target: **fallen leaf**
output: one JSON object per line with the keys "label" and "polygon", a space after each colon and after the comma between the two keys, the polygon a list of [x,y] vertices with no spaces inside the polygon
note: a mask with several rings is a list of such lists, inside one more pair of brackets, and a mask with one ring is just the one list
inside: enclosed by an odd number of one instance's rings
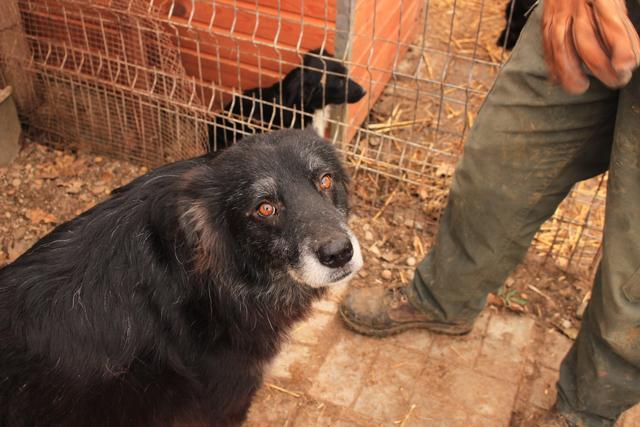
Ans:
{"label": "fallen leaf", "polygon": [[103,181],[107,181],[107,182],[111,181],[116,177],[111,172],[107,171],[104,171],[100,176],[100,180]]}
{"label": "fallen leaf", "polygon": [[386,253],[382,254],[382,259],[388,262],[392,262],[396,260],[398,257],[399,256],[391,252],[384,252]]}
{"label": "fallen leaf", "polygon": [[104,194],[107,189],[104,185],[98,185],[91,187],[91,192],[96,195],[99,195]]}
{"label": "fallen leaf", "polygon": [[31,222],[35,224],[40,223],[55,223],[59,220],[52,214],[46,212],[41,209],[37,208],[35,209],[31,209],[27,211],[25,215]]}
{"label": "fallen leaf", "polygon": [[51,167],[47,167],[43,169],[43,171],[37,176],[41,179],[55,179],[59,177],[59,171],[58,171]]}
{"label": "fallen leaf", "polygon": [[80,192],[82,187],[82,182],[78,180],[72,180],[74,181],[70,181],[66,188],[66,192],[70,194],[76,194]]}

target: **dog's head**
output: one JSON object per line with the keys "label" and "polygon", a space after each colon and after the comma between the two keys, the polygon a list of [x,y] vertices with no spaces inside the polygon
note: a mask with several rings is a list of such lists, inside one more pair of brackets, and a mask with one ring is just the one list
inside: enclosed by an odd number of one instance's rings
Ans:
{"label": "dog's head", "polygon": [[366,93],[363,87],[348,77],[348,70],[342,63],[325,50],[315,49],[304,55],[302,67],[296,68],[287,75],[284,80],[284,88],[285,104],[292,105],[301,105],[306,112],[312,112],[331,104],[338,105],[346,103],[355,103],[361,100]]}
{"label": "dog's head", "polygon": [[202,241],[220,241],[219,233],[227,233],[222,239],[227,245],[225,250],[235,258],[235,263],[249,275],[257,274],[247,282],[262,282],[259,276],[288,277],[300,285],[315,288],[346,282],[363,264],[359,243],[347,224],[348,211],[347,186],[348,178],[332,146],[321,138],[312,129],[282,131],[248,137],[208,162],[207,169],[199,185],[203,193],[210,192],[202,197],[206,211],[198,214],[202,217],[208,216],[215,224],[210,237]]}

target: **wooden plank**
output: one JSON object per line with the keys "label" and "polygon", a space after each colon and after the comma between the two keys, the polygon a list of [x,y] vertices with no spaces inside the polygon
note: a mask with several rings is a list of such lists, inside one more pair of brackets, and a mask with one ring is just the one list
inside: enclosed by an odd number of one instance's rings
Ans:
{"label": "wooden plank", "polygon": [[[257,68],[276,72],[287,71],[301,62],[301,56],[307,51],[322,46],[322,41],[305,37],[298,54],[295,47],[281,45],[269,46],[236,37],[218,34],[205,33],[181,32],[178,43],[183,51],[199,52],[204,55],[253,66]],[[324,44],[329,51],[333,51],[335,35],[333,30],[327,36],[328,41]],[[197,70],[189,70],[190,74],[199,77]]]}
{"label": "wooden plank", "polygon": [[287,12],[308,17],[314,17],[324,21],[335,21],[336,13],[336,3],[332,0],[255,0],[261,9],[270,8],[275,11],[281,10]]}
{"label": "wooden plank", "polygon": [[179,0],[187,3],[179,15],[175,13],[169,20],[177,26],[181,26],[195,32],[225,34],[232,35],[241,34],[252,37],[256,37],[263,41],[292,46],[297,46],[307,38],[322,42],[325,37],[325,33],[334,26],[331,21],[327,22],[296,15],[285,15],[279,16],[275,13],[261,10],[238,8],[218,2],[212,3],[195,3],[191,11],[192,5],[184,0]]}
{"label": "wooden plank", "polygon": [[[392,0],[363,0],[356,10],[357,14],[353,20],[361,26],[352,28],[352,59],[350,69],[352,78],[362,83],[367,90],[367,96],[357,104],[348,106],[346,114],[346,120],[349,125],[345,134],[345,141],[351,140],[359,127],[369,114],[368,107],[373,105],[383,91],[393,71],[395,59],[403,56],[418,24],[418,16],[421,9],[421,0],[403,0],[403,10],[400,9],[398,3]],[[391,12],[381,14],[377,12],[375,22],[367,8],[367,1],[370,5],[374,1],[377,10],[387,10]],[[378,19],[381,15],[386,19],[382,21]]]}
{"label": "wooden plank", "polygon": [[[335,21],[336,13],[336,3],[332,0],[219,0],[195,0],[196,8],[203,4],[231,8],[237,8],[252,11],[258,10],[264,14],[299,17],[314,18],[321,21]],[[192,0],[166,0],[157,2],[159,9],[164,15],[168,15],[172,9],[175,16],[187,17],[190,13],[192,4]]]}
{"label": "wooden plank", "polygon": [[[326,0],[322,2],[273,0],[257,0],[257,5],[247,2],[237,2],[220,0],[194,3],[184,0],[179,0],[174,4],[173,15],[170,19],[177,29],[183,63],[188,74],[205,82],[214,82],[228,92],[234,87],[239,91],[255,87],[271,85],[301,63],[300,53],[323,46],[333,52],[335,37],[335,2]],[[303,3],[303,12],[310,14],[302,16],[290,12],[298,10]],[[329,22],[312,18],[326,15],[331,17]],[[278,13],[278,2],[282,13]],[[321,14],[319,4],[323,9]]]}
{"label": "wooden plank", "polygon": [[202,68],[202,82],[213,82],[217,85],[221,85],[230,88],[234,87],[239,89],[243,88],[247,89],[256,87],[260,85],[267,86],[280,79],[279,73],[263,69],[259,70],[255,67],[248,64],[234,62],[216,58],[201,54],[198,62],[198,57],[195,53],[187,53],[183,52],[183,64],[186,70],[197,69],[201,64]]}
{"label": "wooden plank", "polygon": [[[221,1],[192,4],[184,0],[179,0],[182,6],[177,12],[174,4],[174,15],[170,18],[177,29],[184,64],[188,74],[204,81],[222,82],[226,88],[236,87],[241,90],[254,87],[260,83],[259,73],[265,74],[268,82],[275,71],[281,76],[300,63],[300,57],[295,51],[299,48],[301,52],[324,46],[332,51],[335,38],[335,22],[324,22],[284,13],[279,17],[276,10],[262,9],[262,0],[258,0],[259,10],[249,9],[250,4],[238,2],[238,7],[234,8],[232,3]],[[243,69],[239,77],[227,67],[232,63],[239,64]],[[192,57],[194,52],[198,52],[202,57],[200,63]],[[212,62],[214,58],[220,61],[220,67],[216,67]],[[335,13],[335,6],[327,13]],[[255,72],[255,76],[250,76],[251,70]],[[221,67],[223,71],[215,71]],[[274,45],[271,48],[264,45]]]}

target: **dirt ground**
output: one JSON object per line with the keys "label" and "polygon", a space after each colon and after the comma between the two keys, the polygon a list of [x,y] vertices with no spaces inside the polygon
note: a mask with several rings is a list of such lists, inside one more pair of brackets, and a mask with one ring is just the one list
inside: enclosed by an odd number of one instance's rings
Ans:
{"label": "dirt ground", "polygon": [[27,140],[17,159],[8,167],[0,167],[0,266],[12,261],[57,225],[74,217],[106,198],[112,189],[128,182],[135,177],[146,172],[146,168],[99,156],[66,152],[54,150]]}

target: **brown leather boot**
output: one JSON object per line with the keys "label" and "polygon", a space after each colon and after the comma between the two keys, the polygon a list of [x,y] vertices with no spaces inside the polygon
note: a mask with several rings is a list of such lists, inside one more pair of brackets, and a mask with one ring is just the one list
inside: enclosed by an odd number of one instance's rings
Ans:
{"label": "brown leather boot", "polygon": [[342,302],[340,309],[340,315],[347,327],[358,333],[371,336],[383,337],[400,333],[410,329],[427,329],[434,332],[453,335],[462,335],[470,332],[473,326],[473,322],[441,322],[428,313],[424,312],[412,305],[407,296],[405,288],[396,288],[392,289],[380,287],[368,287],[366,288],[351,288]]}

